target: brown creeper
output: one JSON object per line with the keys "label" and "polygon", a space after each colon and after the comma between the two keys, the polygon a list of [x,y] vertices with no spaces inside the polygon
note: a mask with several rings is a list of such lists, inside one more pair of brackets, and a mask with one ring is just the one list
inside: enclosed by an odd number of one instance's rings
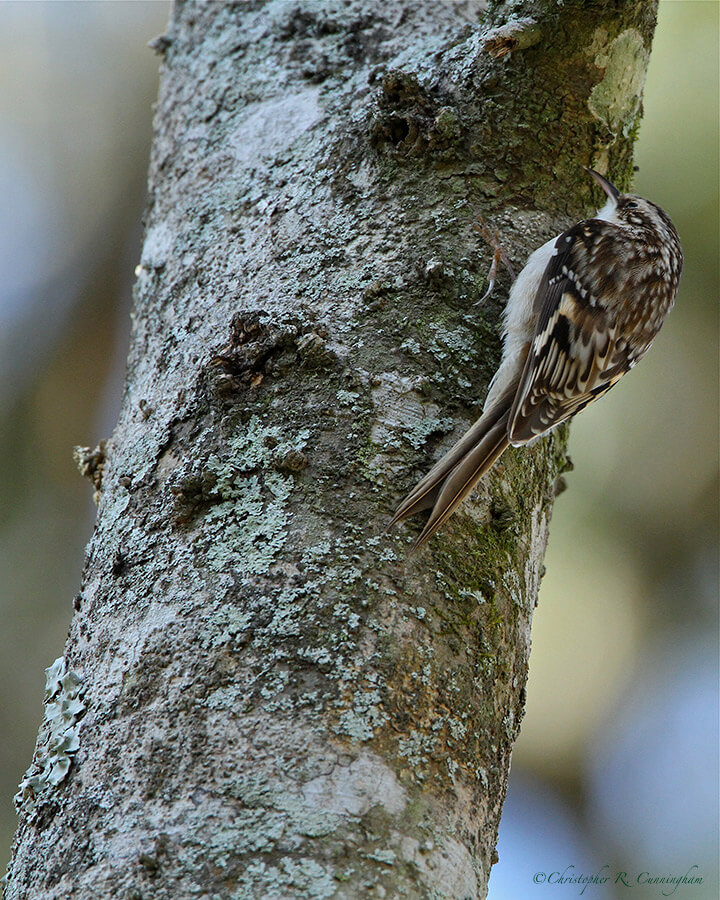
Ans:
{"label": "brown creeper", "polygon": [[448,518],[509,445],[522,446],[564,422],[605,393],[645,355],[673,305],[678,287],[683,260],[678,233],[666,213],[654,203],[631,194],[621,194],[609,180],[591,169],[587,170],[609,197],[595,217],[578,223],[533,252],[512,286],[504,314],[505,335],[501,363],[491,383],[482,416],[416,486],[398,508],[390,524],[430,507],[431,514],[414,546],[424,543]]}

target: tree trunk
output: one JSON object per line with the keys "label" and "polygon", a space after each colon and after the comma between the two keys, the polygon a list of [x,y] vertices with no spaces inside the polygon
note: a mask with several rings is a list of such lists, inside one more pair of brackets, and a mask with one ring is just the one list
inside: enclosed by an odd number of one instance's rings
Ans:
{"label": "tree trunk", "polygon": [[485,896],[514,741],[523,711],[530,633],[552,502],[566,461],[564,430],[523,451],[511,451],[445,530],[417,555],[408,553],[419,522],[383,532],[395,504],[477,414],[499,355],[499,316],[508,280],[480,307],[491,254],[470,225],[478,210],[493,222],[514,262],[590,210],[594,195],[580,165],[607,166],[621,184],[628,178],[655,13],[651,1],[494,3],[480,24],[462,17],[468,6],[437,2],[277,2],[177,3],[168,35],[154,43],[164,58],[150,173],[146,239],[137,279],[126,389],[120,420],[107,446],[80,458],[98,488],[99,511],[64,658],[49,673],[46,711],[33,764],[18,795],[20,821],[6,890],[8,898],[474,898]]}

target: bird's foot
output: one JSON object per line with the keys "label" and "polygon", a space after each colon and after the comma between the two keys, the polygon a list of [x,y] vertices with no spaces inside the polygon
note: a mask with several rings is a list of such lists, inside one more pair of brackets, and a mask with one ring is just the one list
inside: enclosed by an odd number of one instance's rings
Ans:
{"label": "bird's foot", "polygon": [[478,212],[473,226],[480,234],[493,251],[493,257],[488,276],[488,287],[486,292],[475,305],[483,304],[491,295],[495,284],[499,263],[502,262],[509,274],[513,283],[516,276],[507,254],[502,246],[497,229],[491,229]]}

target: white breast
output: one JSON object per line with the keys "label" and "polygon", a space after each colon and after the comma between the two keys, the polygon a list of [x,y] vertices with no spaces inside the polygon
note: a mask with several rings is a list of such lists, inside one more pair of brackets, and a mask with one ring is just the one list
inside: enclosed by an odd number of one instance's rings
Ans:
{"label": "white breast", "polygon": [[512,287],[504,313],[504,338],[503,353],[500,365],[491,382],[483,411],[489,410],[521,371],[524,363],[526,346],[535,334],[537,314],[534,308],[536,296],[546,268],[554,252],[557,237],[553,237],[530,255],[526,264],[517,277]]}

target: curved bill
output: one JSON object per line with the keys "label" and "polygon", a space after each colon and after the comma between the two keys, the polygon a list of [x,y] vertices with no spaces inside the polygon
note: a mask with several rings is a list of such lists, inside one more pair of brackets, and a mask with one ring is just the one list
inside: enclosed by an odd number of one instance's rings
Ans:
{"label": "curved bill", "polygon": [[611,200],[616,201],[620,195],[620,191],[604,176],[594,170],[587,167],[584,167],[587,172],[591,175],[596,182],[603,190]]}

